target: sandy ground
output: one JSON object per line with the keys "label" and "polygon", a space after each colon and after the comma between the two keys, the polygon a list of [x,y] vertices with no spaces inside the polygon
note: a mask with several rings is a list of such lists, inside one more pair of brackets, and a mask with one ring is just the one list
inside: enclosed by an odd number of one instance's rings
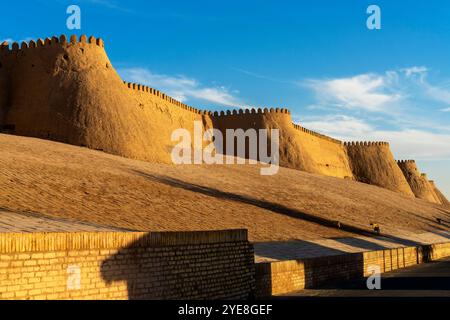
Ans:
{"label": "sandy ground", "polygon": [[[441,232],[448,230],[448,225],[437,225],[436,217],[450,221],[450,209],[418,199],[412,199],[381,188],[343,179],[321,176],[283,168],[274,176],[261,176],[258,165],[180,166],[148,163],[119,157],[83,148],[42,140],[0,134],[0,212],[37,214],[50,217],[57,217],[101,225],[142,231],[191,230],[248,228],[251,241],[279,241],[361,236],[371,229],[370,222],[379,223],[383,234],[399,236],[403,233]],[[337,228],[335,221],[339,221],[346,226],[344,230]]]}

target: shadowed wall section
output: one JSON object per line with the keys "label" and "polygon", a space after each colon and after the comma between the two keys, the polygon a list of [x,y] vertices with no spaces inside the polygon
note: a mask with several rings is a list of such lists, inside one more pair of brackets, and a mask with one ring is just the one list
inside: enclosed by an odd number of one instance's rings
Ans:
{"label": "shadowed wall section", "polygon": [[10,73],[9,52],[9,46],[7,42],[0,43],[0,130],[4,130],[3,126],[4,122],[4,116],[6,112],[6,108],[8,100],[9,94],[10,77]]}
{"label": "shadowed wall section", "polygon": [[402,172],[394,159],[389,147],[389,144],[385,142],[348,142],[350,143],[345,143],[350,161],[352,171],[357,181],[363,182],[381,187],[413,197],[414,195]]}
{"label": "shadowed wall section", "polygon": [[170,151],[175,144],[170,141],[172,130],[183,128],[191,131],[194,125],[193,120],[202,121],[202,116],[198,110],[183,108],[176,105],[174,100],[158,92],[153,93],[145,92],[146,87],[139,85],[128,86],[124,84],[112,66],[106,54],[102,40],[83,36],[79,40],[75,37],[68,38],[61,36],[35,42],[23,43],[20,49],[16,43],[11,50],[6,50],[4,61],[10,70],[10,93],[4,113],[4,124],[14,127],[14,134],[48,139],[87,147],[131,158],[166,163],[170,163]]}
{"label": "shadowed wall section", "polygon": [[450,206],[450,203],[443,193],[437,188],[434,181],[430,180],[429,181],[429,182],[441,204],[443,204],[447,206]]}
{"label": "shadowed wall section", "polygon": [[254,287],[254,267],[253,246],[247,241],[247,230],[228,230],[222,231],[146,233],[116,232],[78,233],[40,233],[22,234],[0,233],[0,299],[243,299],[252,297]]}

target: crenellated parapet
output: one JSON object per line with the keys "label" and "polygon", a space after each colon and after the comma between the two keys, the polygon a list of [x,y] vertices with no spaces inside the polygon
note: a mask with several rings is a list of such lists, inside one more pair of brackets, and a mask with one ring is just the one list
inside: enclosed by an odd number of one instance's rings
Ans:
{"label": "crenellated parapet", "polygon": [[389,146],[389,144],[388,142],[376,141],[378,142],[366,141],[357,141],[355,142],[344,142],[344,146],[348,147],[365,146]]}
{"label": "crenellated parapet", "polygon": [[450,206],[450,203],[445,196],[437,187],[434,180],[428,180],[428,182],[433,191],[435,195],[436,202],[442,204],[446,206]]}
{"label": "crenellated parapet", "polygon": [[94,36],[90,36],[89,38],[85,35],[81,35],[79,38],[75,35],[73,35],[68,38],[64,34],[59,36],[54,36],[50,38],[44,38],[46,39],[39,38],[36,40],[24,41],[20,43],[16,42],[13,42],[10,47],[8,42],[3,42],[0,47],[2,53],[7,52],[5,53],[14,54],[26,50],[38,48],[43,48],[61,45],[87,44],[89,44],[104,48],[104,41],[100,38],[95,38]]}
{"label": "crenellated parapet", "polygon": [[399,166],[405,175],[406,176],[408,171],[413,171],[418,172],[418,168],[416,164],[415,160],[409,159],[405,159],[407,160],[398,160],[396,161],[398,166]]}
{"label": "crenellated parapet", "polygon": [[173,98],[165,93],[158,90],[145,85],[140,84],[136,83],[132,83],[124,81],[124,85],[129,89],[146,93],[156,96],[173,104],[183,109],[197,114],[204,115],[208,115],[212,117],[223,117],[240,115],[273,114],[286,114],[290,115],[290,110],[283,108],[263,108],[241,109],[237,109],[222,111],[215,111],[201,110],[188,105]]}
{"label": "crenellated parapet", "polygon": [[124,81],[123,83],[127,86],[126,87],[132,90],[143,92],[157,97],[167,101],[185,110],[201,115],[212,115],[212,112],[203,110],[200,110],[183,103],[156,89],[143,85],[135,83],[132,83]]}
{"label": "crenellated parapet", "polygon": [[297,124],[294,123],[292,124],[294,128],[308,134],[315,136],[319,138],[324,139],[337,144],[342,144],[342,141],[330,137],[319,133],[309,129],[303,127]]}
{"label": "crenellated parapet", "polygon": [[407,160],[397,160],[397,163],[400,164],[415,164],[415,160],[409,159]]}
{"label": "crenellated parapet", "polygon": [[213,118],[214,117],[223,117],[241,115],[246,115],[253,114],[251,115],[277,114],[286,114],[290,115],[290,111],[288,109],[282,108],[255,108],[247,109],[249,108],[245,109],[236,109],[224,111],[216,111],[212,113]]}
{"label": "crenellated parapet", "polygon": [[284,108],[255,108],[237,109],[222,111],[215,111],[201,110],[188,105],[173,98],[165,93],[151,87],[145,85],[123,81],[124,85],[129,89],[146,93],[153,95],[169,102],[185,110],[198,114],[202,115],[206,115],[217,118],[220,117],[226,117],[240,115],[253,115],[276,114],[283,114],[290,115],[291,113],[288,109]]}

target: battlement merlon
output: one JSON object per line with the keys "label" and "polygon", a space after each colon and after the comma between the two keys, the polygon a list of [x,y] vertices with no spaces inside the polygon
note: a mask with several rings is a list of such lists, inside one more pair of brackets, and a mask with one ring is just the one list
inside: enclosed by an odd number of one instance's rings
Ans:
{"label": "battlement merlon", "polygon": [[197,114],[204,115],[212,115],[211,111],[197,109],[181,102],[158,90],[145,85],[123,81],[124,85],[128,88],[135,91],[139,91],[145,93],[158,97],[171,103],[183,109]]}
{"label": "battlement merlon", "polygon": [[397,160],[397,163],[400,164],[415,164],[415,160],[409,159],[407,160]]}
{"label": "battlement merlon", "polygon": [[335,139],[326,135],[322,134],[319,133],[301,126],[302,125],[299,125],[294,123],[292,124],[294,128],[303,132],[329,141],[334,143],[342,145],[343,143],[343,142],[337,139]]}

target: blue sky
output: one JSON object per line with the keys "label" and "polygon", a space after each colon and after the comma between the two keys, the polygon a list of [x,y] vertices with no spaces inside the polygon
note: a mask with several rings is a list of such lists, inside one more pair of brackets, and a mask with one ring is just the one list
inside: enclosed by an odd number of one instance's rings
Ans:
{"label": "blue sky", "polygon": [[[35,0],[3,4],[3,14],[0,23],[0,40],[9,39],[17,41],[70,33],[93,35],[104,38],[109,57],[124,80],[145,83],[199,108],[215,110],[243,106],[287,107],[292,111],[294,120],[311,129],[346,140],[390,140],[395,157],[399,159],[416,159],[422,171],[427,173],[450,196],[450,31],[450,3],[444,0],[412,1],[317,0],[301,1],[187,1],[143,1],[83,0],[77,1]],[[82,11],[82,30],[75,32],[66,29],[66,7],[71,4],[78,4]],[[366,25],[366,9],[371,4],[376,4],[381,8],[382,30],[367,30]]]}

